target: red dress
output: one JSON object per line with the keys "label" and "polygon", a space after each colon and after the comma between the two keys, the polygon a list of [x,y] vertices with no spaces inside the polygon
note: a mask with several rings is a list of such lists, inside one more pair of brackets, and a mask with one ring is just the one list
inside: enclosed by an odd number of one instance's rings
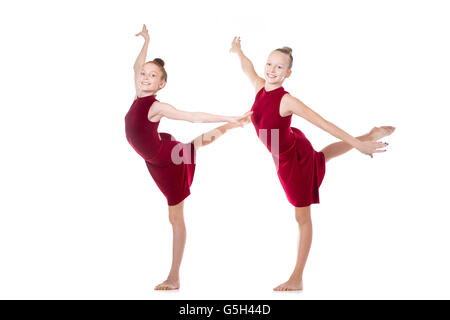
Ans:
{"label": "red dress", "polygon": [[292,115],[285,117],[281,117],[279,113],[281,99],[286,92],[282,86],[278,88],[267,92],[264,87],[257,94],[252,109],[252,122],[255,128],[257,135],[271,152],[276,166],[279,179],[289,202],[296,207],[304,207],[314,203],[319,203],[319,188],[323,180],[325,173],[325,158],[323,152],[319,152],[315,151],[310,142],[302,132],[296,128],[290,126]]}
{"label": "red dress", "polygon": [[195,169],[195,149],[193,143],[186,144],[176,141],[174,137],[167,133],[160,132],[161,141],[158,136],[158,130],[159,122],[151,122],[148,118],[148,113],[154,101],[157,101],[155,96],[148,96],[146,97],[137,97],[133,103],[125,117],[125,126],[126,138],[135,151],[143,158],[151,175],[159,188],[167,199],[168,205],[176,205],[186,198],[190,193],[190,187],[193,180]]}

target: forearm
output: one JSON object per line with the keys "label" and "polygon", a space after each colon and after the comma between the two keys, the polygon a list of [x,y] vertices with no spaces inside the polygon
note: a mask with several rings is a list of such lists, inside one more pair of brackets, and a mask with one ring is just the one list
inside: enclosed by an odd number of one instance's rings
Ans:
{"label": "forearm", "polygon": [[147,55],[149,40],[145,39],[144,45],[143,46],[135,62],[134,67],[135,70],[139,69],[144,65]]}
{"label": "forearm", "polygon": [[207,113],[201,112],[192,112],[192,122],[200,122],[204,123],[215,122],[224,122],[228,121],[228,117],[224,116]]}
{"label": "forearm", "polygon": [[313,110],[308,107],[301,101],[288,95],[285,95],[292,100],[286,103],[291,103],[291,111],[296,114],[302,117],[316,126],[327,132],[337,138],[347,143],[353,147],[357,147],[361,141],[350,135],[329,121],[325,119]]}
{"label": "forearm", "polygon": [[238,53],[238,55],[240,59],[241,67],[244,73],[248,75],[254,68],[253,64],[250,60],[250,59],[246,57],[242,51],[241,49]]}

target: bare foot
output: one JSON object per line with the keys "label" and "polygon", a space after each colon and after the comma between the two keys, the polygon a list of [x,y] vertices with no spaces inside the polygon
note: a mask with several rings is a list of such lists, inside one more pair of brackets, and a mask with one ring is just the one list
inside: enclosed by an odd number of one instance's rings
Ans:
{"label": "bare foot", "polygon": [[162,283],[158,285],[153,289],[157,290],[175,290],[179,289],[179,280],[167,280]]}
{"label": "bare foot", "polygon": [[386,136],[388,136],[392,134],[394,132],[395,128],[396,127],[390,126],[383,126],[379,127],[374,127],[369,133],[370,138],[371,136],[371,140],[376,141]]}
{"label": "bare foot", "polygon": [[303,290],[303,284],[301,280],[300,281],[288,280],[288,281],[280,285],[273,289],[275,291],[299,291]]}

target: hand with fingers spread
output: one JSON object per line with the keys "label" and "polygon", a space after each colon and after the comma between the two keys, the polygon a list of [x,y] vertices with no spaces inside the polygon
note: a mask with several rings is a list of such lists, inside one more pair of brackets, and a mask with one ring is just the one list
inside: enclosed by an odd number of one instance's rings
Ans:
{"label": "hand with fingers spread", "polygon": [[230,52],[237,53],[239,53],[241,50],[240,37],[234,37],[230,50]]}
{"label": "hand with fingers spread", "polygon": [[149,41],[150,40],[147,28],[145,24],[144,24],[141,32],[137,33],[136,36],[140,36],[144,37],[145,41]]}
{"label": "hand with fingers spread", "polygon": [[385,149],[381,150],[381,148],[385,148],[388,144],[383,142],[373,141],[361,141],[357,147],[355,148],[364,154],[369,155],[372,159],[373,157],[373,153],[377,153],[384,152],[387,150]]}

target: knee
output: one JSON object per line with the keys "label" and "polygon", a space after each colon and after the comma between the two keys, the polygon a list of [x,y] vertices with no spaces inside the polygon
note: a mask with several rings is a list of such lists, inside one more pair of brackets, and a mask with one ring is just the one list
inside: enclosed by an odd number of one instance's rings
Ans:
{"label": "knee", "polygon": [[182,211],[177,211],[173,212],[169,212],[169,220],[172,225],[180,225],[184,224],[184,220]]}
{"label": "knee", "polygon": [[312,223],[310,214],[309,210],[296,210],[296,214],[295,216],[296,220],[300,226],[304,225],[308,225]]}

